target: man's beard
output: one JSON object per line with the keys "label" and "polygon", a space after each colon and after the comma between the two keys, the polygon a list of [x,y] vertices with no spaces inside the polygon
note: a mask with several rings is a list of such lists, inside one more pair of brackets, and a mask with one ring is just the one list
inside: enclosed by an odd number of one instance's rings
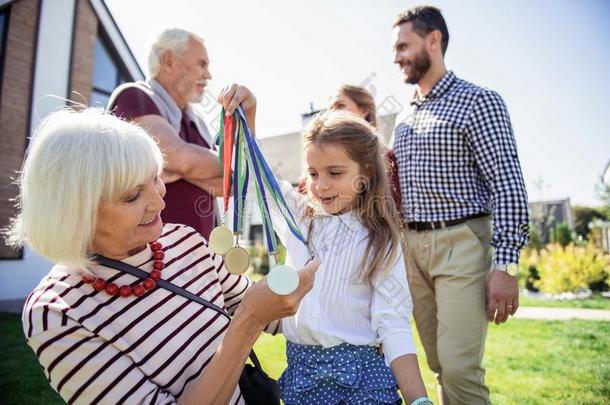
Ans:
{"label": "man's beard", "polygon": [[199,88],[197,84],[199,82],[192,82],[188,81],[186,85],[187,85],[190,90],[189,99],[188,103],[191,104],[195,104],[199,103],[204,99],[205,91],[205,86],[199,94],[198,88]]}
{"label": "man's beard", "polygon": [[202,102],[203,98],[204,100],[205,93],[205,89],[199,94],[197,94],[192,97],[190,102],[188,103],[194,104]]}
{"label": "man's beard", "polygon": [[415,59],[411,65],[411,69],[412,73],[405,78],[405,82],[409,84],[418,84],[425,75],[429,70],[431,66],[431,59],[429,55],[424,48],[420,53],[416,55]]}
{"label": "man's beard", "polygon": [[205,87],[201,93],[198,93],[196,89],[196,82],[192,82],[189,78],[184,77],[177,81],[175,85],[177,89],[177,93],[182,95],[186,100],[187,104],[194,104],[199,103],[204,100],[205,92]]}

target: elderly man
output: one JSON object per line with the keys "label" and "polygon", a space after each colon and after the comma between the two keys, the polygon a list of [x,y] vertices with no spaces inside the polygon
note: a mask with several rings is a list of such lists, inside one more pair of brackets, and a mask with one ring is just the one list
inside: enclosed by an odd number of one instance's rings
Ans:
{"label": "elderly man", "polygon": [[398,163],[409,265],[409,281],[414,304],[414,316],[430,368],[437,374],[443,404],[490,404],[489,391],[485,383],[485,370],[482,365],[488,320],[503,324],[517,309],[519,304],[517,266],[520,250],[528,241],[527,196],[516,148],[516,144],[506,105],[496,92],[462,80],[445,68],[444,57],[450,37],[441,11],[433,7],[415,7],[399,15],[394,25],[394,61],[400,68],[405,82],[417,86],[411,107],[395,129],[394,148]]}
{"label": "elderly man", "polygon": [[[161,216],[164,222],[187,224],[197,230],[207,239],[216,222],[215,196],[222,194],[222,186],[217,154],[213,151],[212,137],[203,119],[202,115],[194,105],[202,100],[207,83],[211,78],[208,55],[202,39],[193,33],[180,29],[166,29],[152,45],[149,56],[149,70],[151,79],[145,82],[127,83],[118,87],[111,96],[108,107],[115,115],[138,123],[157,139],[165,156],[166,164],[162,176],[167,188],[165,199],[166,207]],[[240,103],[244,107],[250,126],[253,132],[256,109],[256,99],[247,88],[233,84],[222,91],[219,99],[228,106],[227,113],[231,114]]]}

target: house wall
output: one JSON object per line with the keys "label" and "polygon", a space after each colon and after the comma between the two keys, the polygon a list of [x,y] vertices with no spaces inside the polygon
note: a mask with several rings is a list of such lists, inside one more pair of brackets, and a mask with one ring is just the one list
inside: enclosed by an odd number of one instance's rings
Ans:
{"label": "house wall", "polygon": [[[11,202],[18,194],[18,188],[13,181],[21,167],[29,133],[30,111],[33,74],[33,63],[36,46],[37,23],[40,4],[39,0],[20,0],[11,4],[10,11],[0,101],[0,123],[2,142],[0,150],[0,205],[0,229],[7,227],[11,218],[15,216],[17,212],[15,204]],[[22,257],[22,250],[7,247],[4,238],[0,238],[0,259],[18,259]]]}
{"label": "house wall", "polygon": [[[17,187],[9,184],[11,175],[21,167],[29,135],[48,114],[66,105],[69,100],[78,104],[87,105],[91,99],[95,53],[95,44],[99,26],[103,27],[117,53],[127,68],[129,80],[142,80],[144,76],[103,0],[0,0],[0,7],[10,4],[9,28],[0,105],[0,125],[3,146],[0,150],[0,202],[0,226],[4,227],[17,212],[7,201],[17,195]],[[34,253],[26,247],[21,251],[10,251],[0,241],[0,254],[11,255],[9,259],[0,260],[0,310],[20,309],[19,304],[37,284],[52,266],[50,262]]]}
{"label": "house wall", "polygon": [[98,27],[98,21],[93,9],[88,0],[77,0],[76,7],[76,16],[74,28],[71,68],[70,87],[69,98],[73,101],[87,105],[91,99],[95,50],[95,42],[97,37]]}
{"label": "house wall", "polygon": [[[51,112],[65,105],[70,85],[70,67],[72,49],[73,21],[75,10],[75,0],[19,0],[11,3],[11,13],[9,19],[9,37],[2,89],[2,109],[0,116],[12,127],[6,127],[2,121],[2,136],[10,138],[12,143],[11,150],[1,149],[13,166],[2,168],[1,172],[4,180],[20,168],[27,145],[26,140],[32,130],[36,129],[41,120]],[[33,289],[52,266],[50,262],[24,247],[22,255],[12,259],[0,261],[0,302],[23,299]],[[8,198],[17,194],[17,189],[8,187],[4,182],[2,201],[2,208],[6,208]],[[14,209],[10,213],[11,217],[15,215]],[[12,63],[18,64],[9,68]],[[4,156],[0,161],[5,162]]]}
{"label": "house wall", "polygon": [[302,136],[300,132],[299,132],[264,138],[259,139],[261,148],[266,160],[274,173],[278,178],[289,182],[295,185],[301,179],[304,173],[303,159]]}

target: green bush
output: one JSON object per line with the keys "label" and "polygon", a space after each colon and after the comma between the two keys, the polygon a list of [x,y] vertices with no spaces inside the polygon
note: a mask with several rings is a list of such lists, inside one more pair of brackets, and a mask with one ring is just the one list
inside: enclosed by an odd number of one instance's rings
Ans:
{"label": "green bush", "polygon": [[280,244],[278,247],[278,252],[279,252],[277,256],[278,264],[282,264],[281,265],[285,264],[287,254],[287,250],[284,245]]}
{"label": "green bush", "polygon": [[596,219],[606,219],[607,217],[604,212],[602,208],[596,208],[584,206],[577,206],[573,206],[572,210],[574,221],[574,230],[576,234],[586,240],[587,240],[590,231],[589,227],[589,223]]}
{"label": "green bush", "polygon": [[267,251],[262,244],[258,243],[254,246],[252,246],[247,249],[249,253],[251,261],[251,265],[253,270],[253,273],[261,275],[266,275],[269,270],[269,263]]}
{"label": "green bush", "polygon": [[[268,251],[264,245],[258,243],[247,249],[251,259],[251,264],[254,274],[267,275],[270,269],[270,267]],[[286,249],[283,245],[279,244],[278,247],[278,252],[277,256],[278,264],[284,264],[286,259],[286,255],[287,253]]]}
{"label": "green bush", "polygon": [[535,282],[540,279],[536,266],[538,262],[539,252],[543,249],[542,245],[534,247],[533,248],[530,242],[530,246],[522,251],[519,262],[519,282],[520,286],[525,288],[530,291],[538,292],[540,290],[535,286]]}
{"label": "green bush", "polygon": [[551,234],[551,242],[560,244],[564,248],[573,241],[572,234],[570,230],[568,225],[564,223],[561,223],[556,225]]}
{"label": "green bush", "polygon": [[531,249],[535,249],[536,251],[540,251],[543,247],[544,245],[540,232],[536,226],[535,224],[530,224],[529,227],[530,237],[530,241],[528,247]]}
{"label": "green bush", "polygon": [[527,277],[532,274],[532,266],[538,274],[539,280],[530,279],[531,284],[536,288],[545,293],[556,294],[566,292],[576,292],[581,289],[586,289],[595,284],[605,283],[610,272],[610,255],[604,253],[598,248],[590,243],[582,247],[569,244],[564,248],[559,243],[547,245],[540,253],[533,250],[524,251],[520,263],[521,269],[524,274],[526,286],[528,281]]}

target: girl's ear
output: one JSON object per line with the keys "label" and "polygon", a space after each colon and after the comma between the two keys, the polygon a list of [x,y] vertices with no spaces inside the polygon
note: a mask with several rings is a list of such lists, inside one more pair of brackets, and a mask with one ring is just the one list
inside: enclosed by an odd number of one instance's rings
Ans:
{"label": "girl's ear", "polygon": [[370,165],[366,165],[363,170],[364,174],[367,178],[367,179],[370,183],[370,180],[373,176],[373,169]]}
{"label": "girl's ear", "polygon": [[366,117],[370,114],[370,110],[368,108],[364,107],[358,107],[358,109],[360,113],[360,117],[365,120],[366,120]]}
{"label": "girl's ear", "polygon": [[357,190],[361,193],[367,191],[370,187],[372,175],[372,169],[370,166],[366,166],[360,169],[361,174],[357,176]]}
{"label": "girl's ear", "polygon": [[355,176],[352,180],[352,186],[358,193],[362,193],[366,191],[367,191],[370,186],[370,178],[364,174],[360,174]]}
{"label": "girl's ear", "polygon": [[363,193],[369,190],[370,186],[370,178],[363,176],[362,177],[360,181],[358,189],[359,193]]}

